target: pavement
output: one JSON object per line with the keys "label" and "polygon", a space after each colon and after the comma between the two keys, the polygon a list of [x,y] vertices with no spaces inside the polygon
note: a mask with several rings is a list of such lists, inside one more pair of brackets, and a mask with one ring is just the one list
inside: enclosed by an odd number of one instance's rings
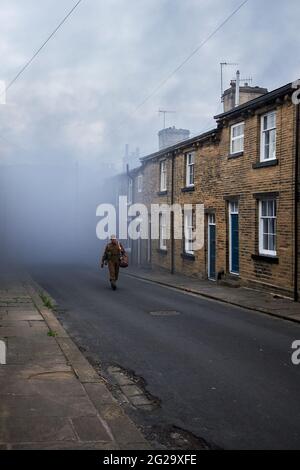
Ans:
{"label": "pavement", "polygon": [[224,285],[210,281],[197,279],[178,274],[173,275],[165,271],[140,267],[136,268],[131,267],[126,272],[126,274],[165,286],[172,287],[179,290],[191,293],[247,309],[271,315],[275,317],[284,319],[295,322],[300,322],[300,303],[284,297],[269,293],[244,287],[233,287],[229,285]]}
{"label": "pavement", "polygon": [[125,414],[109,391],[104,381],[86,359],[65,330],[55,317],[52,311],[44,306],[35,284],[29,280],[21,282],[11,278],[7,280],[0,279],[0,339],[5,341],[7,349],[6,365],[0,365],[0,449],[101,449],[107,450],[148,449],[149,445],[139,430]]}
{"label": "pavement", "polygon": [[[201,447],[201,441],[225,449],[299,449],[300,437],[299,401],[300,367],[292,364],[292,343],[300,338],[300,324],[191,293],[125,274],[127,270],[121,270],[117,291],[113,292],[109,286],[107,270],[89,266],[60,264],[36,267],[31,272],[33,277],[57,301],[56,316],[88,360],[98,368],[126,414],[138,427],[154,449],[193,449]],[[129,382],[128,386],[119,380],[121,375]]]}

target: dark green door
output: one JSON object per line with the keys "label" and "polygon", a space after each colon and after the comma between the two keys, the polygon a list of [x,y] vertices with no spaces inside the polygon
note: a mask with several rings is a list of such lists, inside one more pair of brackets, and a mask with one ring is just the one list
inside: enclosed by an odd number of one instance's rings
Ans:
{"label": "dark green door", "polygon": [[216,228],[214,216],[210,216],[209,220],[208,233],[209,252],[208,261],[208,275],[209,279],[215,280],[216,278]]}
{"label": "dark green door", "polygon": [[231,272],[235,274],[239,274],[239,214],[237,213],[231,213],[230,218],[231,216],[231,268]]}

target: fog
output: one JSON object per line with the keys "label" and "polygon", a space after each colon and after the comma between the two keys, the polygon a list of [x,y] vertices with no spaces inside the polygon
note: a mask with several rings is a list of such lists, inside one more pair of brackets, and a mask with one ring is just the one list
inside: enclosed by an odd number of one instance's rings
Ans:
{"label": "fog", "polygon": [[32,265],[46,263],[97,263],[102,246],[95,233],[96,222],[95,213],[97,205],[105,198],[101,191],[104,177],[109,176],[109,171],[105,176],[99,168],[91,167],[80,168],[76,163],[67,165],[57,165],[49,163],[25,165],[20,164],[8,165],[1,167],[0,180],[1,258],[15,262],[21,265]]}
{"label": "fog", "polygon": [[[0,260],[9,259],[21,264],[68,263],[97,263],[103,245],[96,237],[96,207],[102,202],[108,202],[103,183],[106,178],[120,171],[125,145],[129,143],[132,149],[139,147],[142,156],[157,149],[157,132],[163,127],[158,108],[177,111],[167,117],[167,125],[190,129],[192,136],[214,126],[213,116],[221,111],[220,94],[220,62],[225,60],[239,63],[242,75],[254,77],[253,84],[273,89],[300,77],[298,58],[299,45],[298,24],[300,9],[298,0],[280,2],[251,0],[175,74],[170,75],[212,32],[241,3],[234,0],[223,1],[185,0],[106,0],[99,2],[83,0],[75,12],[7,92],[6,103],[0,106]],[[9,83],[74,5],[74,0],[46,0],[41,3],[36,0],[2,0],[0,8],[1,31],[0,36],[1,67],[0,80]],[[234,77],[235,69],[224,70],[225,86]],[[170,76],[161,88],[156,87]],[[278,57],[285,62],[279,67]],[[284,32],[278,41],[278,31]]]}

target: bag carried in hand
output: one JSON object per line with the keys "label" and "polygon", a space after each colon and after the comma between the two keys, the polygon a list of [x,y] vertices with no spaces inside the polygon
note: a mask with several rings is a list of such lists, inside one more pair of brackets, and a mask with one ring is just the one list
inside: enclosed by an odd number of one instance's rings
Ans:
{"label": "bag carried in hand", "polygon": [[124,254],[120,256],[120,267],[123,268],[127,268],[128,266],[128,258],[127,254]]}
{"label": "bag carried in hand", "polygon": [[128,256],[125,251],[124,253],[121,246],[119,242],[120,257],[119,266],[122,268],[127,268],[128,266]]}

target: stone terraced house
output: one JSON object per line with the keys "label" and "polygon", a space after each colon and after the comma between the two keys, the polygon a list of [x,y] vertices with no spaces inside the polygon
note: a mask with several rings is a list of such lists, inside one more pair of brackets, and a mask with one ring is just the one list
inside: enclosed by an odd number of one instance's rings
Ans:
{"label": "stone terraced house", "polygon": [[[182,217],[182,240],[175,239],[175,218],[172,213],[170,220],[170,239],[167,239],[167,219],[163,210],[159,215],[159,239],[130,241],[131,263],[139,265],[144,265],[217,282],[226,282],[232,285],[245,285],[298,299],[300,282],[299,267],[300,248],[299,155],[299,107],[293,103],[292,96],[295,91],[291,83],[271,92],[261,88],[245,86],[240,89],[240,105],[234,106],[232,96],[236,91],[233,83],[224,95],[224,113],[215,116],[216,127],[212,130],[141,158],[141,166],[127,173],[127,185],[131,203],[143,203],[150,209],[150,204],[191,204],[193,208],[198,204],[203,204],[205,209],[204,224],[204,244],[202,249],[194,252],[189,235],[195,228],[195,211],[191,210]],[[151,216],[146,222],[151,229]]]}

